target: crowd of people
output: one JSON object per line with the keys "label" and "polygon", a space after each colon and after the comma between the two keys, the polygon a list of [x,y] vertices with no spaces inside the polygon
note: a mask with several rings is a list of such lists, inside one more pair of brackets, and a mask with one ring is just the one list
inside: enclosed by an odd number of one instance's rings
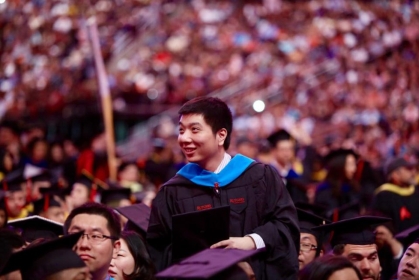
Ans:
{"label": "crowd of people", "polygon": [[[379,171],[352,149],[334,147],[322,158],[311,145],[297,145],[298,141],[286,130],[279,129],[267,137],[268,146],[260,150],[247,138],[233,139],[233,115],[226,103],[216,97],[194,98],[183,105],[179,112],[180,118],[177,144],[183,156],[175,162],[172,148],[162,139],[154,139],[154,149],[149,158],[131,162],[119,161],[117,181],[110,179],[103,132],[94,136],[85,148],[79,150],[71,143],[55,143],[49,146],[40,127],[32,127],[21,132],[11,123],[1,123],[2,169],[0,215],[0,233],[11,247],[7,256],[7,244],[3,247],[5,259],[1,273],[5,279],[47,279],[52,275],[67,275],[69,269],[81,279],[153,279],[157,277],[182,279],[191,273],[199,279],[203,271],[216,279],[229,279],[240,276],[244,279],[327,279],[350,277],[377,279],[418,279],[419,275],[416,252],[419,233],[418,185],[417,164],[402,157],[391,158]],[[220,209],[227,204],[230,214],[227,239],[215,243],[193,242],[196,233],[201,241],[220,232],[203,235],[213,223],[220,223],[216,230],[222,230],[220,215],[185,217],[189,222],[176,229],[174,217]],[[218,258],[232,258],[241,263],[238,267],[229,262],[216,262]],[[180,234],[186,236],[186,244],[174,238]],[[228,150],[235,140],[238,153]],[[208,269],[196,268],[197,264],[208,265]],[[210,261],[212,253],[218,256]]]}
{"label": "crowd of people", "polygon": [[[219,279],[238,277],[245,279],[419,279],[419,177],[417,172],[419,165],[419,70],[415,59],[419,51],[419,4],[415,1],[203,1],[42,1],[0,0],[0,91],[0,257],[0,279],[144,279],[189,277]],[[40,112],[56,116],[72,115],[63,109],[73,101],[98,102],[95,69],[87,27],[94,17],[97,24],[115,110],[128,112],[138,104],[151,109],[158,103],[174,107],[184,104],[175,116],[163,116],[147,136],[148,155],[135,153],[145,147],[136,147],[127,154],[117,149],[117,160],[109,165],[105,132],[98,129],[81,142],[55,134],[46,127],[32,122]],[[182,261],[175,258],[173,216],[230,205],[229,235]],[[253,112],[250,107],[256,99],[265,100],[266,109],[260,113]],[[217,95],[223,100],[200,97]],[[112,169],[116,169],[116,178],[110,178]],[[196,265],[209,265],[208,271]]]}

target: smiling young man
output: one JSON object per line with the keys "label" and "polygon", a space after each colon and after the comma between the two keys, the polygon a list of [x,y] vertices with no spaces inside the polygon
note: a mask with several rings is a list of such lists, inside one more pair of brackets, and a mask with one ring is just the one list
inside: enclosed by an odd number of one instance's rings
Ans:
{"label": "smiling young man", "polygon": [[330,242],[333,248],[333,254],[343,256],[350,260],[358,269],[361,272],[363,279],[380,280],[381,270],[380,262],[378,256],[377,246],[375,243],[375,234],[373,228],[376,225],[385,223],[391,220],[387,218],[372,216],[361,216],[344,220],[313,228],[317,230],[321,229],[329,232],[332,231],[333,235],[331,242]]}
{"label": "smiling young man", "polygon": [[110,208],[104,205],[96,203],[86,203],[72,211],[65,222],[64,227],[65,234],[74,233],[84,231],[84,233],[74,247],[74,250],[86,264],[89,269],[92,276],[92,280],[101,280],[110,279],[107,274],[109,266],[114,255],[118,253],[120,247],[120,243],[119,239],[121,231],[120,220],[118,215]]}
{"label": "smiling young man", "polygon": [[397,279],[400,280],[419,280],[419,239],[416,239],[415,242],[410,245],[404,254],[401,260],[398,268]]}
{"label": "smiling young man", "polygon": [[231,157],[226,151],[229,147],[232,130],[232,114],[226,103],[217,98],[207,97],[198,97],[184,104],[180,110],[178,143],[189,163],[184,167],[170,180],[162,186],[153,203],[147,235],[150,254],[159,271],[171,265],[172,215],[214,208],[226,205],[230,205],[230,239],[224,240],[212,245],[211,248],[225,247],[249,250],[265,248],[266,252],[260,257],[254,258],[249,262],[257,279],[296,279],[298,271],[299,232],[295,207],[277,171],[272,167],[255,161],[239,154]]}

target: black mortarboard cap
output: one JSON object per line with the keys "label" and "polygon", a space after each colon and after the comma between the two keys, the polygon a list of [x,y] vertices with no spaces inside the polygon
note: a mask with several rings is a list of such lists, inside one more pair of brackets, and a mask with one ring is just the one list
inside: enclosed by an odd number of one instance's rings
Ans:
{"label": "black mortarboard cap", "polygon": [[331,222],[324,218],[296,207],[298,216],[298,221],[301,233],[306,233],[311,234],[316,238],[317,244],[317,248],[316,252],[319,253],[321,252],[323,242],[325,238],[326,233],[324,231],[320,230],[312,229],[315,227],[330,223]]}
{"label": "black mortarboard cap", "polygon": [[89,197],[90,201],[94,201],[95,199],[96,193],[98,192],[99,188],[102,189],[107,189],[110,187],[103,182],[97,179],[89,173],[87,171],[83,170],[81,174],[74,183],[78,183],[83,185],[88,188],[89,192]]}
{"label": "black mortarboard cap", "polygon": [[298,219],[299,223],[300,231],[301,232],[309,233],[315,235],[316,237],[319,231],[317,230],[313,230],[314,227],[320,226],[330,222],[326,219],[324,218],[309,212],[305,211],[301,209],[297,208]]}
{"label": "black mortarboard cap", "polygon": [[305,211],[309,212],[318,216],[324,216],[325,212],[327,209],[328,208],[324,206],[319,204],[315,204],[304,202],[296,202],[295,205],[295,207]]}
{"label": "black mortarboard cap", "polygon": [[175,264],[155,275],[158,278],[194,279],[248,279],[243,270],[236,270],[233,268],[237,268],[236,264],[249,258],[263,251],[264,250],[250,250],[228,249],[207,249],[185,259],[177,264]]}
{"label": "black mortarboard cap", "polygon": [[23,190],[22,185],[26,180],[23,176],[23,169],[20,168],[12,171],[5,176],[1,182],[1,187],[4,191],[8,191],[11,192]]}
{"label": "black mortarboard cap", "polygon": [[419,235],[419,224],[416,225],[411,227],[403,231],[398,233],[395,237],[397,239],[401,242],[402,242],[405,247],[410,246],[410,244],[415,243],[419,243],[418,241]]}
{"label": "black mortarboard cap", "polygon": [[172,261],[174,262],[179,261],[209,247],[218,242],[229,238],[230,218],[230,206],[222,206],[220,207],[185,213],[172,216]]}
{"label": "black mortarboard cap", "polygon": [[83,232],[80,232],[31,246],[30,246],[23,250],[12,254],[8,262],[0,274],[6,274],[16,270],[20,270],[22,275],[22,280],[42,280],[56,273],[66,269],[86,267],[84,262],[72,249],[79,239]]}
{"label": "black mortarboard cap", "polygon": [[323,160],[324,164],[326,167],[330,167],[330,165],[332,165],[334,160],[339,158],[341,157],[345,157],[349,155],[353,155],[357,160],[359,156],[358,155],[354,150],[350,149],[338,148],[340,149],[335,149],[330,151],[324,158]]}
{"label": "black mortarboard cap", "polygon": [[89,176],[84,173],[83,173],[76,179],[75,183],[78,183],[83,185],[87,187],[89,190],[93,188],[92,187],[94,183],[94,178]]}
{"label": "black mortarboard cap", "polygon": [[339,207],[331,210],[327,212],[325,216],[333,221],[345,220],[348,219],[357,217],[360,215],[361,207],[361,206],[358,200],[354,200]]}
{"label": "black mortarboard cap", "polygon": [[338,244],[366,245],[375,243],[375,239],[374,226],[385,223],[392,220],[384,217],[370,216],[361,216],[354,218],[340,221],[316,227],[314,229],[318,230],[322,230],[326,232],[332,232],[333,236],[331,241],[331,245],[334,246]]}
{"label": "black mortarboard cap", "polygon": [[60,202],[54,197],[56,196],[60,196],[63,191],[63,189],[56,187],[51,187],[47,188],[40,188],[40,191],[43,196],[41,199],[34,201],[33,202],[34,209],[33,214],[38,215],[42,212],[47,210],[51,207],[60,207],[62,206]]}
{"label": "black mortarboard cap", "polygon": [[104,190],[101,191],[101,203],[104,204],[109,205],[118,202],[123,199],[126,199],[131,200],[131,189],[129,188],[117,187],[119,188],[112,188]]}
{"label": "black mortarboard cap", "polygon": [[21,234],[25,241],[29,243],[39,238],[52,239],[56,238],[63,234],[63,225],[57,222],[35,215],[36,216],[32,216],[20,219],[13,220],[8,222],[8,225],[12,227],[21,231]]}
{"label": "black mortarboard cap", "polygon": [[131,230],[136,232],[143,236],[146,234],[148,227],[151,208],[146,205],[141,203],[124,207],[120,207],[116,209],[121,215],[125,216],[128,220],[123,230]]}
{"label": "black mortarboard cap", "polygon": [[290,133],[283,129],[279,129],[267,137],[268,142],[270,143],[271,147],[275,147],[276,145],[279,141],[288,140],[292,140],[293,138],[290,134]]}

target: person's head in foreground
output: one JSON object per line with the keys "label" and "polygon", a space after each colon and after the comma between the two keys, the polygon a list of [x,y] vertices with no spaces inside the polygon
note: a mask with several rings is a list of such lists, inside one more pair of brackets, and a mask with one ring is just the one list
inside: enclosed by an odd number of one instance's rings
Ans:
{"label": "person's head in foreground", "polygon": [[138,279],[145,280],[150,280],[154,279],[155,268],[150,258],[145,245],[140,235],[133,231],[123,231],[120,238],[121,246],[119,251],[116,257],[112,259],[109,269],[109,275],[116,280],[134,280]]}
{"label": "person's head in foreground", "polygon": [[90,280],[91,278],[88,268],[81,258],[71,249],[80,237],[81,233],[56,239],[29,245],[28,247],[11,255],[6,265],[0,274],[7,274],[13,271],[19,271],[20,275],[15,274],[11,279],[10,274],[5,278],[15,280],[19,279],[26,280]]}
{"label": "person's head in foreground", "polygon": [[350,280],[359,280],[363,279],[361,274],[351,261],[346,258],[341,256],[328,255],[324,255],[324,256],[317,258],[302,269],[299,274],[299,280],[343,280],[341,279]]}
{"label": "person's head in foreground", "polygon": [[387,218],[371,216],[363,216],[344,220],[315,228],[318,229],[322,229],[329,232],[333,232],[333,237],[331,241],[331,244],[333,248],[333,254],[345,257],[355,265],[362,274],[363,279],[372,279],[376,280],[380,279],[381,269],[380,262],[378,256],[377,246],[375,243],[375,235],[373,227],[379,224],[385,223],[391,220]]}
{"label": "person's head in foreground", "polygon": [[64,233],[69,234],[84,231],[84,233],[77,242],[73,249],[87,265],[92,275],[92,280],[103,280],[107,275],[109,266],[112,259],[118,253],[120,246],[119,240],[121,231],[120,220],[119,216],[110,208],[104,205],[96,203],[86,203],[72,211],[66,220],[64,226]]}
{"label": "person's head in foreground", "polygon": [[419,238],[418,238],[408,247],[403,256],[400,262],[398,267],[397,278],[399,280],[419,280]]}

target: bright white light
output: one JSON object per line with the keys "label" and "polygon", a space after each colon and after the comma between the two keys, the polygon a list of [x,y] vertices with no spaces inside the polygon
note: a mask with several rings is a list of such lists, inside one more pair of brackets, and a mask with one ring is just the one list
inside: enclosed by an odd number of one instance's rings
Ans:
{"label": "bright white light", "polygon": [[2,4],[6,2],[6,0],[0,0],[0,4]]}
{"label": "bright white light", "polygon": [[265,107],[265,103],[261,100],[258,100],[254,101],[253,105],[253,109],[257,112],[259,113],[264,111]]}

